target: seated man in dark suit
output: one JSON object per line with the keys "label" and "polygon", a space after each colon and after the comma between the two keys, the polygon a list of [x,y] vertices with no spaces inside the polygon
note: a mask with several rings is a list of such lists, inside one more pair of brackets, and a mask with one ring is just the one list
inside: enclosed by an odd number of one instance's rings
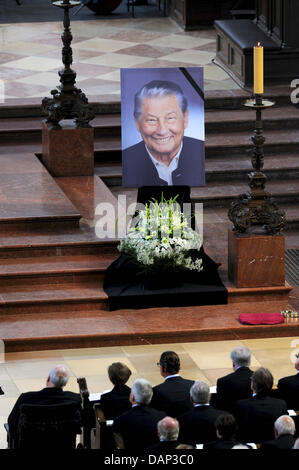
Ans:
{"label": "seated man in dark suit", "polygon": [[236,401],[235,416],[238,424],[239,432],[238,438],[246,442],[251,442],[260,443],[274,438],[274,423],[276,419],[282,415],[288,415],[286,401],[270,397],[269,394],[271,392],[273,384],[273,377],[270,371],[265,368],[261,367],[253,373],[251,381],[251,386],[253,393],[252,398]]}
{"label": "seated man in dark suit", "polygon": [[299,410],[299,354],[294,365],[294,366],[297,371],[296,375],[289,376],[282,378],[278,381],[277,387],[279,392],[280,397],[284,399],[287,403],[289,409],[293,409],[297,411]]}
{"label": "seated man in dark suit", "polygon": [[251,377],[253,372],[250,368],[251,352],[247,347],[241,346],[234,349],[230,355],[234,372],[231,373],[217,380],[217,396],[215,406],[228,411],[233,412],[235,403],[238,400],[248,398],[252,396],[251,383]]}
{"label": "seated man in dark suit", "polygon": [[123,151],[123,177],[122,184],[126,187],[181,185],[194,186],[203,186],[205,182],[204,159],[204,144],[202,140],[184,136],[184,132],[188,125],[188,102],[179,85],[173,82],[160,80],[154,80],[145,85],[136,93],[134,115],[136,127],[142,138],[140,142],[128,148]]}
{"label": "seated man in dark suit", "polygon": [[293,445],[294,445],[296,440],[294,436],[295,432],[295,424],[293,419],[289,416],[283,415],[276,420],[274,424],[274,429],[275,439],[273,440],[262,443],[260,449],[263,450],[269,450],[292,449]]}
{"label": "seated man in dark suit", "polygon": [[153,388],[153,397],[151,402],[151,406],[156,409],[162,410],[169,416],[176,417],[193,408],[190,399],[190,389],[194,382],[188,379],[184,379],[179,375],[180,365],[180,360],[178,355],[172,351],[164,351],[161,356],[158,364],[160,368],[160,375],[165,378],[164,382],[158,385]]}
{"label": "seated man in dark suit", "polygon": [[158,422],[157,427],[158,434],[160,441],[159,443],[152,446],[147,449],[147,451],[154,452],[169,452],[174,450],[179,444],[178,440],[179,430],[179,425],[178,421],[174,418],[167,416]]}
{"label": "seated man in dark suit", "polygon": [[8,418],[9,431],[10,436],[13,440],[17,440],[17,432],[20,413],[20,408],[22,404],[28,404],[51,405],[63,403],[77,403],[80,410],[81,410],[81,399],[80,394],[74,393],[70,391],[63,391],[63,388],[67,383],[69,379],[69,373],[64,365],[58,365],[50,370],[46,383],[46,387],[39,391],[27,392],[20,395],[13,408]]}
{"label": "seated man in dark suit", "polygon": [[220,414],[217,418],[215,422],[215,426],[216,430],[217,440],[204,444],[203,448],[204,450],[221,449],[232,449],[236,445],[241,443],[236,439],[237,429],[237,424],[235,419],[233,415],[226,413],[224,414]]}
{"label": "seated man in dark suit", "polygon": [[157,433],[157,424],[165,415],[165,413],[149,407],[152,396],[152,385],[145,379],[141,378],[136,380],[133,384],[130,396],[130,400],[132,407],[130,410],[115,418],[112,428],[118,448],[124,448],[131,451],[141,452],[146,448],[159,442],[159,439]]}
{"label": "seated man in dark suit", "polygon": [[111,391],[101,395],[101,401],[100,401],[102,410],[106,419],[109,420],[113,419],[131,408],[130,398],[129,400],[131,389],[126,385],[125,385],[131,375],[131,370],[124,364],[118,362],[110,365],[108,369],[109,380],[110,379],[114,386]]}
{"label": "seated man in dark suit", "polygon": [[193,409],[184,414],[178,418],[180,429],[179,440],[181,443],[194,445],[202,443],[205,443],[216,440],[216,433],[215,422],[219,415],[225,412],[214,408],[209,404],[210,398],[210,390],[208,384],[197,380],[191,387],[190,394],[193,405]]}

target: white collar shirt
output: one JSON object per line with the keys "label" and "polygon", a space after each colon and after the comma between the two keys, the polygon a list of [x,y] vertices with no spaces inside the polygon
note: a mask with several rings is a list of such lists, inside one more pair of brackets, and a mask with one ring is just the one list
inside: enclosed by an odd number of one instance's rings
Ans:
{"label": "white collar shirt", "polygon": [[174,172],[177,168],[179,163],[179,159],[182,151],[183,143],[182,143],[178,153],[175,155],[171,162],[169,166],[168,166],[163,163],[156,160],[150,152],[147,146],[145,145],[147,151],[149,156],[151,159],[158,173],[160,179],[167,182],[168,185],[173,185],[172,176],[173,170]]}
{"label": "white collar shirt", "polygon": [[165,381],[168,379],[175,377],[179,377],[179,374],[173,374],[171,375],[167,375],[169,376],[165,377]]}

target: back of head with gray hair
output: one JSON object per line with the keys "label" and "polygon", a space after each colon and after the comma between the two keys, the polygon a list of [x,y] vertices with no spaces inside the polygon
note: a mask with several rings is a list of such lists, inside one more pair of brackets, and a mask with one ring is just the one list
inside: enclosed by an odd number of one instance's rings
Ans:
{"label": "back of head with gray hair", "polygon": [[174,82],[161,80],[153,80],[142,87],[135,95],[134,117],[137,119],[140,117],[142,110],[142,100],[146,98],[151,98],[169,96],[171,95],[176,96],[179,105],[184,116],[188,106],[188,102],[180,86]]}
{"label": "back of head with gray hair", "polygon": [[194,403],[199,404],[204,404],[209,403],[210,397],[210,390],[208,385],[204,382],[199,381],[195,381],[190,390],[190,395]]}
{"label": "back of head with gray hair", "polygon": [[232,361],[236,366],[241,367],[247,367],[250,365],[251,357],[251,353],[250,349],[244,346],[239,346],[241,347],[237,347],[233,350],[232,351],[230,355]]}
{"label": "back of head with gray hair", "polygon": [[271,390],[273,386],[273,378],[272,374],[269,369],[263,367],[259,367],[253,374],[251,378],[251,381],[253,389],[255,393],[263,395],[267,395]]}
{"label": "back of head with gray hair", "polygon": [[132,386],[131,392],[134,397],[134,401],[138,404],[143,405],[148,405],[151,401],[153,393],[152,389],[152,385],[145,379],[144,378],[140,378],[135,380]]}
{"label": "back of head with gray hair", "polygon": [[63,387],[67,384],[70,375],[68,370],[67,369],[64,365],[57,365],[50,370],[49,375],[50,382],[56,387],[62,388]]}
{"label": "back of head with gray hair", "polygon": [[290,416],[286,415],[282,415],[276,420],[274,424],[276,432],[277,432],[278,436],[285,434],[289,434],[294,435],[295,433],[295,425],[294,421]]}
{"label": "back of head with gray hair", "polygon": [[158,422],[157,426],[158,432],[160,439],[164,440],[165,441],[175,441],[178,439],[179,431],[179,425],[178,421],[174,418],[167,416]]}

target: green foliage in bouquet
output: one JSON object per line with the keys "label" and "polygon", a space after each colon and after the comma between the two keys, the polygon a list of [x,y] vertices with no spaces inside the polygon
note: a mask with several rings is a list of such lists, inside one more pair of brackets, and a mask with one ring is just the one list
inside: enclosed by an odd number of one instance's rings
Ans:
{"label": "green foliage in bouquet", "polygon": [[171,270],[175,271],[194,270],[198,272],[202,270],[202,259],[190,256],[201,249],[202,243],[202,236],[190,227],[186,216],[181,211],[180,205],[176,203],[177,196],[169,200],[163,200],[163,194],[161,203],[154,199],[150,204],[145,206],[145,210],[138,211],[137,223],[129,232],[125,239],[121,240],[118,249],[131,257],[133,261],[140,265],[144,271],[152,271]]}

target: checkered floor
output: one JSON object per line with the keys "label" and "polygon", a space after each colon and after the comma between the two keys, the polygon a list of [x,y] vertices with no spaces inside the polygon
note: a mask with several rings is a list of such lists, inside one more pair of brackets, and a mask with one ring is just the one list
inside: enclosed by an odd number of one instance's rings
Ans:
{"label": "checkered floor", "polygon": [[[89,96],[93,95],[109,97],[118,101],[120,92],[120,68],[138,68],[191,66],[204,66],[205,90],[235,89],[237,85],[218,67],[210,62],[215,56],[216,43],[214,28],[184,33],[181,28],[169,18],[161,18],[146,18],[81,21],[72,22],[71,26],[73,37],[73,67],[77,73],[77,85]],[[59,84],[58,70],[62,69],[61,52],[62,44],[61,40],[62,22],[45,22],[43,23],[0,24],[0,78],[4,80],[5,98],[30,98],[48,96],[50,90]]]}

